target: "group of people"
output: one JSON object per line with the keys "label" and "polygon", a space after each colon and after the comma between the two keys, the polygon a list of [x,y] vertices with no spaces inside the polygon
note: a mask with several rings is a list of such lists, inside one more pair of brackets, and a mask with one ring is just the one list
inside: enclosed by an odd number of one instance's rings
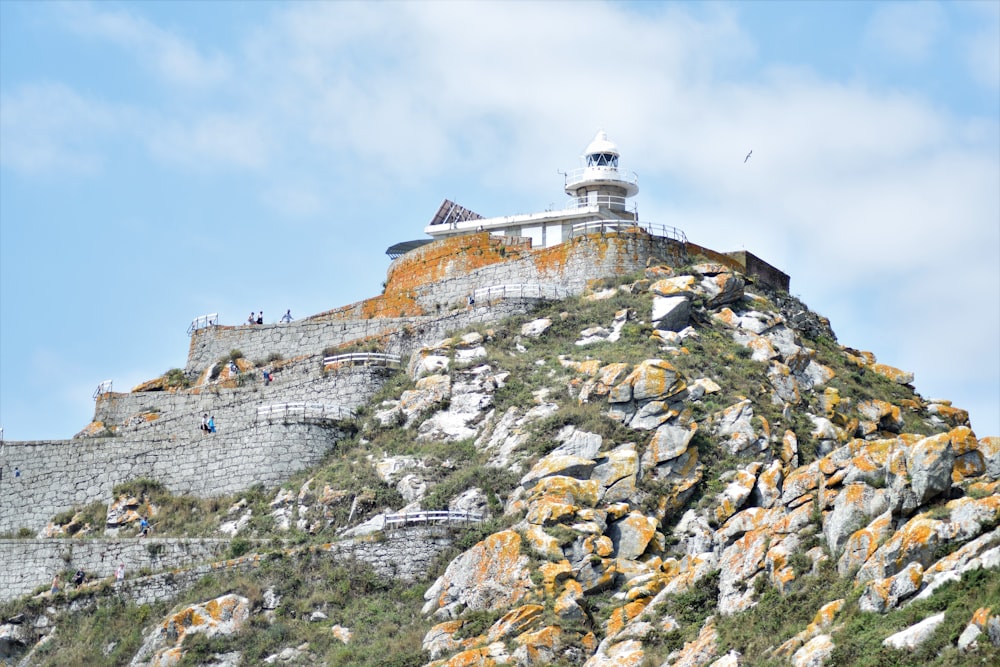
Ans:
{"label": "group of people", "polygon": [[[262,325],[264,322],[263,315],[263,311],[258,312],[260,313],[251,312],[246,323],[252,325]],[[292,322],[293,318],[291,315],[289,308],[284,315],[280,318],[280,322],[285,323]]]}
{"label": "group of people", "polygon": [[206,412],[203,416],[202,422],[200,428],[205,434],[212,433],[216,433],[216,428],[214,420],[214,415],[210,417]]}

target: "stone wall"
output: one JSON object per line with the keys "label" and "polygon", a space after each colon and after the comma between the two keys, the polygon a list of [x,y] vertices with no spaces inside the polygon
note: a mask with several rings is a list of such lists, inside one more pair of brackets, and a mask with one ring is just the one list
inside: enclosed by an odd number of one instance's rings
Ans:
{"label": "stone wall", "polygon": [[[193,333],[186,370],[202,372],[237,348],[247,359],[260,360],[277,353],[285,357],[321,354],[324,349],[363,339],[382,339],[384,351],[408,356],[413,350],[472,324],[497,321],[512,314],[527,312],[533,304],[524,302],[495,303],[487,309],[464,310],[467,296],[478,288],[509,284],[539,284],[560,286],[569,294],[580,294],[592,279],[632,273],[645,267],[650,257],[673,264],[684,258],[684,246],[669,239],[652,237],[644,233],[596,234],[578,237],[556,246],[535,250],[511,249],[484,233],[458,237],[425,245],[397,259],[390,268],[385,296],[291,323],[207,328]],[[379,312],[383,310],[365,305],[375,301],[390,300],[404,292],[412,311],[429,314],[409,317],[380,317],[352,320],[367,311]]]}
{"label": "stone wall", "polygon": [[[76,506],[109,501],[114,485],[144,477],[158,480],[173,493],[210,497],[236,493],[258,483],[270,486],[279,484],[296,472],[317,464],[343,434],[335,427],[328,424],[301,422],[287,423],[261,423],[228,433],[223,425],[219,433],[206,436],[194,429],[175,436],[84,439],[5,443],[5,471],[0,486],[0,533],[14,532],[23,527],[38,531],[56,514]],[[16,465],[22,472],[18,479],[10,473]]]}
{"label": "stone wall", "polygon": [[128,575],[133,576],[143,570],[154,572],[184,567],[221,558],[229,544],[229,540],[205,540],[157,538],[127,538],[114,540],[100,539],[77,540],[63,539],[36,539],[30,540],[0,539],[0,602],[26,595],[42,585],[48,587],[57,573],[83,569],[91,579],[112,576],[118,563],[124,563]]}
{"label": "stone wall", "polygon": [[288,324],[206,328],[195,332],[192,338],[186,370],[200,373],[235,349],[239,349],[248,360],[261,360],[276,352],[284,357],[321,356],[326,349],[366,340],[379,340],[381,351],[407,357],[417,348],[437,341],[455,331],[479,324],[494,322],[509,316],[529,312],[535,305],[535,301],[513,300],[467,311],[463,295],[460,309],[444,309],[432,316],[359,320],[337,320],[324,316],[296,321]]}
{"label": "stone wall", "polygon": [[[209,574],[230,570],[245,571],[258,567],[266,555],[253,554],[230,560],[221,560],[229,544],[229,540],[153,538],[108,539],[81,540],[60,539],[28,540],[0,539],[0,602],[18,598],[40,587],[48,587],[56,574],[83,568],[90,580],[112,577],[119,563],[125,563],[127,579],[118,587],[117,594],[138,604],[171,600]],[[381,576],[412,582],[425,580],[436,559],[454,543],[454,534],[449,528],[421,527],[395,530],[377,536],[348,540],[307,548],[320,555],[343,560],[354,559],[368,564]],[[136,576],[144,569],[154,573],[146,576]]]}
{"label": "stone wall", "polygon": [[301,362],[284,366],[273,374],[274,381],[265,387],[260,372],[254,371],[246,374],[245,386],[227,387],[211,386],[173,392],[155,391],[105,394],[96,399],[94,421],[118,427],[116,433],[130,437],[134,434],[163,437],[189,436],[197,432],[203,414],[214,415],[219,431],[231,431],[248,428],[256,421],[257,407],[292,402],[311,402],[355,408],[366,403],[395,371],[384,367],[343,366],[335,371],[324,372],[320,355]]}
{"label": "stone wall", "polygon": [[[454,543],[454,536],[446,530],[425,528],[393,531],[376,539],[366,538],[328,544],[314,549],[317,554],[341,560],[354,559],[370,565],[380,576],[399,579],[405,582],[425,581],[436,559]],[[167,572],[125,581],[119,591],[120,595],[138,604],[172,600],[184,591],[193,586],[204,576],[227,571],[249,571],[259,567],[268,555],[251,554],[237,559],[203,564],[177,572]]]}

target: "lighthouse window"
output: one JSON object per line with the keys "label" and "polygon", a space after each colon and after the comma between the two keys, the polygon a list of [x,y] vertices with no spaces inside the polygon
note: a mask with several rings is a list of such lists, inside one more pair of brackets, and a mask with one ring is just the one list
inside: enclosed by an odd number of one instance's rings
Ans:
{"label": "lighthouse window", "polygon": [[612,153],[596,153],[587,156],[587,166],[609,166],[617,168],[618,164],[618,156]]}

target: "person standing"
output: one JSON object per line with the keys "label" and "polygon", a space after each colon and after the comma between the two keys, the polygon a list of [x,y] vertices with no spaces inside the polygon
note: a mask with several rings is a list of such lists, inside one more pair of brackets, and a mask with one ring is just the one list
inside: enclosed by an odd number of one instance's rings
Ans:
{"label": "person standing", "polygon": [[124,563],[120,563],[115,572],[115,582],[117,586],[123,582],[125,575],[125,567]]}
{"label": "person standing", "polygon": [[286,323],[290,323],[293,319],[290,312],[290,309],[288,309],[281,319],[281,322]]}
{"label": "person standing", "polygon": [[263,311],[260,311],[257,318],[256,322],[259,326],[263,324]]}
{"label": "person standing", "polygon": [[255,316],[255,312],[251,312],[249,317],[247,323],[251,325],[255,324],[257,321]]}
{"label": "person standing", "polygon": [[214,416],[215,415],[211,416],[208,422],[208,427],[209,433],[214,433],[216,432],[216,428],[214,420]]}

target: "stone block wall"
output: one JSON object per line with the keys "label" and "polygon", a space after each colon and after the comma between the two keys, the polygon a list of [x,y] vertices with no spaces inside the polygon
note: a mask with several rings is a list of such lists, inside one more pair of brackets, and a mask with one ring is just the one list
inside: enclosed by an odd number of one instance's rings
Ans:
{"label": "stone block wall", "polygon": [[[355,408],[363,404],[381,388],[394,371],[383,367],[345,366],[334,372],[323,373],[321,356],[316,356],[301,362],[288,365],[273,374],[274,381],[266,387],[258,370],[248,373],[246,385],[239,387],[210,386],[174,392],[154,391],[104,394],[96,400],[94,422],[118,426],[116,433],[130,437],[134,434],[148,437],[189,436],[198,431],[203,414],[215,415],[218,429],[228,431],[251,427],[256,420],[258,406],[295,402],[313,402]],[[143,419],[138,416],[156,410],[154,419]]]}
{"label": "stone block wall", "polygon": [[315,319],[301,320],[286,324],[207,328],[195,332],[192,338],[186,370],[201,372],[236,348],[247,358],[252,360],[265,359],[274,352],[286,357],[311,356],[321,357],[325,349],[359,341],[376,339],[380,341],[382,351],[399,355],[405,358],[416,349],[441,339],[450,333],[473,325],[497,321],[509,316],[528,312],[535,306],[535,302],[516,300],[494,304],[489,308],[482,308],[466,311],[463,295],[460,309],[442,308],[440,314],[419,317],[358,320]]}
{"label": "stone block wall", "polygon": [[[228,570],[247,571],[259,566],[267,556],[252,554],[232,560],[222,560],[229,545],[229,540],[153,538],[126,538],[122,539],[69,540],[65,539],[28,540],[0,539],[0,603],[23,596],[42,586],[48,587],[56,573],[84,569],[90,580],[112,577],[118,564],[125,563],[127,577],[118,590],[117,594],[138,604],[171,600],[209,574]],[[336,542],[313,548],[317,554],[341,560],[354,559],[368,564],[381,576],[412,582],[425,580],[436,559],[454,543],[454,534],[447,528],[421,527],[389,531],[383,535]],[[156,573],[141,577],[135,576],[144,569]]]}
{"label": "stone block wall", "polygon": [[142,570],[153,572],[190,566],[194,564],[222,558],[229,544],[228,540],[204,539],[200,540],[159,538],[127,538],[114,540],[98,539],[88,540],[48,539],[30,540],[0,539],[0,602],[10,600],[30,593],[40,586],[49,586],[57,573],[83,569],[91,579],[112,576],[119,563],[125,564],[127,574],[131,576]]}
{"label": "stone block wall", "polygon": [[[296,472],[317,464],[343,434],[330,424],[293,422],[289,423],[261,423],[230,433],[223,428],[219,433],[206,436],[197,431],[169,437],[77,439],[64,441],[5,442],[5,470],[0,486],[0,533],[10,533],[24,527],[39,531],[54,515],[74,507],[110,500],[115,485],[142,477],[157,479],[173,493],[209,497],[233,494],[260,483],[270,487],[279,484]],[[21,469],[21,477],[15,479],[10,471],[16,466]]]}

